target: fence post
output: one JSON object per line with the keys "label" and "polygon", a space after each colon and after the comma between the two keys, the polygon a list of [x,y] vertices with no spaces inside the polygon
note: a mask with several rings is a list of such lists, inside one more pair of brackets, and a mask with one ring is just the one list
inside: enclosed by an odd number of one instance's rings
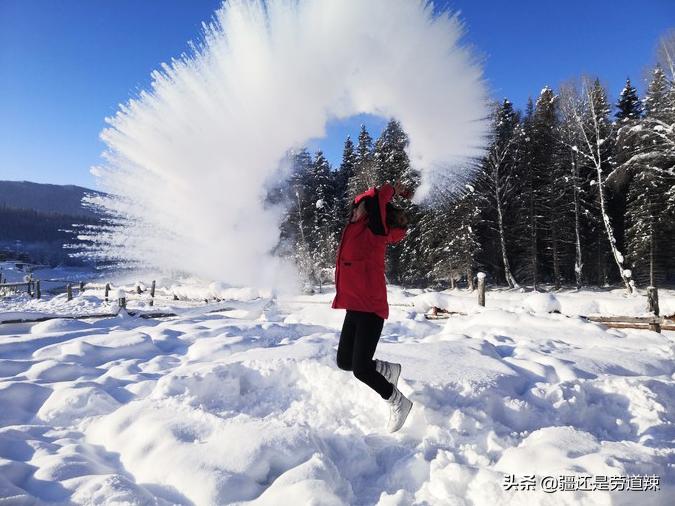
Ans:
{"label": "fence post", "polygon": [[156,281],[154,280],[152,280],[151,290],[150,295],[151,295],[150,306],[154,306],[154,299],[155,295]]}
{"label": "fence post", "polygon": [[106,283],[105,288],[105,293],[104,298],[105,302],[108,302],[109,300],[110,284],[108,283]]}
{"label": "fence post", "polygon": [[658,293],[658,289],[653,286],[649,286],[647,289],[648,306],[648,310],[654,314],[655,316],[659,316],[660,311],[659,308]]}
{"label": "fence post", "polygon": [[80,293],[84,292],[85,288],[85,282],[81,281],[80,281],[79,285],[79,289]]}
{"label": "fence post", "polygon": [[72,286],[69,282],[69,284],[67,284],[67,300],[70,301],[71,301],[73,297],[72,292]]}
{"label": "fence post", "polygon": [[[659,317],[660,313],[658,295],[658,289],[652,285],[647,288],[648,310],[653,313],[655,317]],[[649,324],[649,329],[656,332],[660,333],[661,329],[660,323],[657,322]]]}
{"label": "fence post", "polygon": [[39,299],[41,298],[41,293],[40,280],[36,280],[35,283],[35,288],[36,298]]}
{"label": "fence post", "polygon": [[477,272],[478,286],[478,305],[485,307],[485,280],[486,274],[482,272]]}

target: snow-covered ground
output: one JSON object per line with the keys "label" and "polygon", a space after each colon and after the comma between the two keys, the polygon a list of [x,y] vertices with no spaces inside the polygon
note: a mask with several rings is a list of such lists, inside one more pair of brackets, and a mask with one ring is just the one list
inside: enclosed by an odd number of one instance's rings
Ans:
{"label": "snow-covered ground", "polygon": [[[385,432],[387,406],[377,395],[333,363],[343,312],[330,309],[331,292],[313,296],[276,298],[259,291],[175,286],[158,289],[157,310],[174,310],[179,316],[157,321],[126,316],[0,325],[0,504],[295,504],[672,504],[675,491],[675,332],[608,329],[575,316],[581,314],[645,314],[645,297],[625,297],[622,291],[561,292],[553,298],[514,291],[488,292],[486,309],[477,307],[474,294],[459,290],[443,293],[390,289],[391,310],[376,357],[403,363],[400,389],[416,403],[403,430],[392,435]],[[520,480],[529,475],[615,477],[658,476],[660,491],[544,491],[505,490],[504,481],[509,474]],[[68,303],[62,295],[39,301],[20,296],[0,301],[1,312],[66,314],[116,309],[114,303],[103,304],[101,286],[94,286]],[[467,313],[444,320],[426,320],[422,314],[432,305]],[[675,292],[660,291],[662,313],[675,313]],[[129,300],[130,307],[147,308],[147,293]],[[228,300],[206,304],[197,299],[214,297]],[[194,302],[171,300],[174,292]]]}

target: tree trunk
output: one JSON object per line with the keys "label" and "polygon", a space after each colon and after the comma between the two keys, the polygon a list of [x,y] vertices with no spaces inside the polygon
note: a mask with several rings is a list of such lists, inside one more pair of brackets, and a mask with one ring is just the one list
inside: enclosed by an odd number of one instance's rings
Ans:
{"label": "tree trunk", "polygon": [[538,261],[537,254],[538,254],[537,247],[536,219],[537,218],[533,218],[532,221],[531,241],[532,255],[532,280],[533,290],[536,291],[537,289],[537,259]]}
{"label": "tree trunk", "polygon": [[574,205],[575,227],[575,278],[577,290],[581,288],[582,282],[583,262],[581,244],[580,221],[579,186],[578,175],[578,169],[576,161],[576,153],[572,149],[573,167],[573,189]]}
{"label": "tree trunk", "polygon": [[495,183],[495,193],[498,218],[498,227],[502,257],[507,285],[511,288],[519,288],[519,286],[511,272],[506,249],[504,226],[503,225],[503,218],[501,202],[499,196],[499,188],[498,183]]}
{"label": "tree trunk", "polygon": [[537,291],[537,262],[538,258],[537,243],[537,222],[535,210],[536,210],[533,184],[530,177],[530,210],[531,232],[532,276],[533,291]]}
{"label": "tree trunk", "polygon": [[552,231],[552,255],[553,259],[554,281],[554,286],[556,290],[561,288],[560,262],[559,255],[558,243],[557,228],[554,223]]}
{"label": "tree trunk", "polygon": [[653,226],[654,220],[652,216],[650,216],[650,246],[649,269],[650,287],[655,287],[654,274],[654,233]]}
{"label": "tree trunk", "polygon": [[619,270],[620,276],[626,287],[628,294],[634,294],[634,287],[626,273],[626,272],[623,266],[623,255],[618,251],[610,219],[606,209],[604,194],[604,184],[602,178],[602,170],[599,161],[596,164],[597,179],[600,202],[600,206],[604,225],[611,251],[617,266]]}

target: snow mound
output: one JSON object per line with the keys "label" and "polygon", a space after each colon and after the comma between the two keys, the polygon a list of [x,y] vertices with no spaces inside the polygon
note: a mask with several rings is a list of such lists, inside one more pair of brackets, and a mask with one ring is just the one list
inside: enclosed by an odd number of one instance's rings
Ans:
{"label": "snow mound", "polygon": [[54,333],[79,330],[85,329],[91,326],[84,321],[58,318],[56,319],[49,320],[35,324],[31,329],[31,334],[41,334]]}
{"label": "snow mound", "polygon": [[46,422],[60,426],[66,426],[86,417],[96,416],[110,413],[119,407],[119,403],[104,390],[100,387],[67,387],[55,390],[45,402],[37,413],[37,417]]}
{"label": "snow mound", "polygon": [[548,313],[561,312],[561,306],[559,301],[552,293],[544,293],[534,292],[526,297],[523,303],[523,307],[527,310],[534,313]]}
{"label": "snow mound", "polygon": [[199,409],[191,410],[173,402],[155,403],[143,401],[129,403],[111,415],[94,422],[87,432],[87,438],[92,442],[121,453],[122,463],[142,482],[163,484],[185,492],[187,498],[197,504],[227,504],[256,498],[278,477],[308,460],[314,453],[312,439],[306,428],[288,426],[274,420],[252,420],[245,417],[223,425],[221,418]]}

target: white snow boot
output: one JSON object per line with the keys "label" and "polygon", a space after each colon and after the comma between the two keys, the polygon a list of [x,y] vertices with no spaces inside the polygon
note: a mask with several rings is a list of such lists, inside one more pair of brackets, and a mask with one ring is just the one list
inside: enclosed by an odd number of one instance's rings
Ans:
{"label": "white snow boot", "polygon": [[397,386],[398,379],[400,375],[401,371],[401,365],[397,363],[392,363],[375,359],[375,365],[377,372],[381,374],[385,379],[395,387]]}
{"label": "white snow boot", "polygon": [[390,405],[390,415],[387,428],[389,432],[396,432],[403,426],[412,407],[413,403],[400,392],[396,386],[394,386],[392,394],[387,401]]}

